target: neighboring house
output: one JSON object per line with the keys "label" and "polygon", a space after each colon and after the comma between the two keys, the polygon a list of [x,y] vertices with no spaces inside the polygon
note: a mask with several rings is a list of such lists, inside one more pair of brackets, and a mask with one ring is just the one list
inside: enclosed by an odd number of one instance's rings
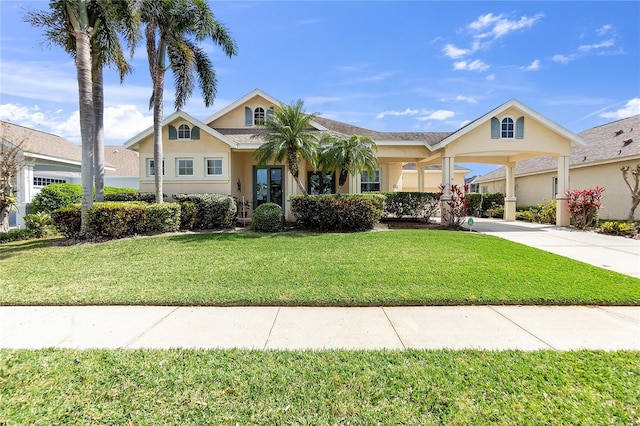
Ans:
{"label": "neighboring house", "polygon": [[[559,158],[558,169],[563,177],[560,182],[568,181],[568,169],[564,166],[572,147],[584,143],[579,137],[513,98],[455,132],[379,132],[320,117],[311,123],[311,130],[320,134],[329,133],[350,136],[356,134],[369,136],[376,142],[379,167],[375,174],[350,176],[344,188],[344,193],[358,193],[372,191],[436,191],[438,183],[464,185],[464,175],[469,171],[454,167],[455,162],[502,164],[512,171],[517,161],[549,154]],[[154,174],[161,169],[163,174],[163,190],[170,198],[173,193],[215,193],[228,194],[247,201],[254,208],[265,202],[273,202],[283,206],[289,219],[291,215],[288,199],[299,192],[285,165],[279,164],[258,167],[253,153],[261,144],[259,123],[268,118],[280,101],[260,90],[256,89],[201,122],[183,111],[177,111],[165,118],[162,125],[164,163],[158,168],[153,159],[153,127],[149,128],[124,143],[125,147],[140,153],[140,190],[146,192],[154,191]],[[309,164],[301,164],[300,177],[310,193],[335,191],[335,176],[319,173]],[[515,204],[513,179],[509,179],[505,208],[505,220],[515,220]],[[558,224],[568,225],[568,210],[559,208]],[[444,191],[443,202],[450,198],[450,192]]]}
{"label": "neighboring house", "polygon": [[[579,133],[580,137],[586,142],[585,146],[575,147],[572,151],[569,160],[570,175],[569,190],[577,190],[593,188],[597,186],[606,188],[599,216],[604,219],[626,219],[631,206],[631,194],[623,179],[620,167],[627,166],[633,168],[640,163],[640,114],[631,117],[596,127]],[[559,192],[557,186],[557,171],[554,167],[556,160],[549,155],[518,162],[515,169],[516,196],[518,205],[535,205],[555,198]],[[474,180],[481,192],[505,192],[505,168],[500,168]],[[636,211],[636,219],[640,218],[640,211]]]}
{"label": "neighboring house", "polygon": [[[22,167],[17,178],[16,187],[18,191],[18,211],[10,214],[10,227],[23,226],[23,217],[27,212],[27,206],[44,186],[54,183],[81,183],[81,147],[62,137],[22,126],[6,122],[0,122],[0,137],[2,142],[14,145],[22,144],[22,156],[24,167]],[[139,162],[137,153],[125,149],[121,146],[105,146],[105,186],[138,188],[139,174],[138,166]]]}

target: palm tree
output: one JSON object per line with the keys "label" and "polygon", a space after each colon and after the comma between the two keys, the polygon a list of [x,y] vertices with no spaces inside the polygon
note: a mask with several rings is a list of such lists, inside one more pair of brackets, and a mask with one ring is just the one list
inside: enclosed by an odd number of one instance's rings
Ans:
{"label": "palm tree", "polygon": [[[89,14],[89,4],[91,0],[51,0],[50,5],[50,14],[33,12],[26,15],[25,20],[33,25],[49,28],[45,33],[51,43],[62,44],[75,58],[79,95],[80,130],[82,142],[81,180],[82,186],[81,211],[81,233],[85,234],[88,215],[88,211],[93,202],[93,160],[94,138],[94,118],[92,84],[91,38],[95,29],[90,25]],[[49,23],[60,23],[62,31],[59,35],[51,37]],[[39,22],[40,17],[45,20]]]}
{"label": "palm tree", "polygon": [[317,157],[318,139],[311,129],[311,122],[316,118],[318,114],[307,114],[304,110],[304,104],[301,99],[290,105],[281,104],[274,108],[273,117],[268,119],[260,126],[264,131],[253,136],[266,141],[254,152],[259,167],[263,166],[271,160],[281,164],[285,159],[288,168],[303,195],[309,195],[299,179],[299,163],[303,158],[315,165]]}
{"label": "palm tree", "polygon": [[174,74],[175,90],[175,110],[181,109],[193,93],[195,74],[207,107],[211,105],[215,96],[217,87],[216,75],[211,61],[203,49],[194,43],[209,39],[222,48],[228,58],[237,54],[237,47],[229,32],[216,18],[205,0],[143,0],[141,7],[141,19],[145,26],[145,34],[149,68],[153,86],[153,90],[149,109],[153,109],[155,182],[156,202],[161,203],[163,198],[162,161],[163,154],[162,139],[163,99],[165,74],[167,67],[166,58]]}
{"label": "palm tree", "polygon": [[375,143],[369,136],[356,135],[349,137],[328,136],[322,139],[323,145],[320,155],[319,166],[324,170],[339,172],[338,187],[338,194],[342,193],[342,187],[346,182],[349,174],[354,175],[358,173],[366,172],[373,176],[378,166],[377,156],[374,151],[378,149]]}
{"label": "palm tree", "polygon": [[51,0],[48,11],[28,11],[24,20],[34,26],[42,27],[47,43],[60,45],[75,59],[78,76],[82,149],[82,163],[81,167],[82,183],[82,233],[86,231],[87,213],[93,201],[94,175],[97,200],[103,200],[104,176],[103,87],[102,72],[104,65],[115,65],[120,73],[121,82],[126,73],[130,71],[130,66],[124,58],[118,35],[123,34],[131,50],[135,46],[139,29],[134,9],[136,3],[123,0],[109,1],[85,0]]}

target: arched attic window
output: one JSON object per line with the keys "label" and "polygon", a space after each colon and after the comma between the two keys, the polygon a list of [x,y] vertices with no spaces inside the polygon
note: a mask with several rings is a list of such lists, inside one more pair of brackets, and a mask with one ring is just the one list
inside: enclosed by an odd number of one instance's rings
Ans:
{"label": "arched attic window", "polygon": [[491,120],[491,139],[524,139],[524,117],[520,117],[515,121],[510,117],[505,117],[500,120],[494,116]]}
{"label": "arched attic window", "polygon": [[186,124],[180,124],[178,128],[178,139],[191,139],[191,128]]}
{"label": "arched attic window", "polygon": [[257,125],[261,125],[265,123],[265,112],[264,108],[260,107],[256,107],[254,111],[254,124]]}
{"label": "arched attic window", "polygon": [[274,106],[270,107],[265,110],[263,107],[256,107],[254,110],[247,106],[245,109],[245,126],[261,125],[266,122],[264,121],[273,120],[274,116]]}

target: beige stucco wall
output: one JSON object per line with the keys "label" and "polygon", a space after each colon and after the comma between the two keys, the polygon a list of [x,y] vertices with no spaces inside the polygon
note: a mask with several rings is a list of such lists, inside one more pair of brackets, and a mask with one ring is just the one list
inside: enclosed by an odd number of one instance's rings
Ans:
{"label": "beige stucco wall", "polygon": [[[442,172],[440,171],[426,170],[428,171],[424,171],[424,192],[439,192],[441,188],[439,188],[442,183]],[[412,191],[418,191],[418,179],[417,170],[404,170],[402,174],[402,190],[407,192]],[[457,185],[464,185],[464,176],[469,172],[465,171],[455,171],[454,176],[454,183]]]}
{"label": "beige stucco wall", "polygon": [[[164,126],[162,131],[165,172],[163,179],[163,192],[168,195],[181,192],[232,194],[231,189],[230,169],[231,165],[231,150],[230,146],[201,129],[199,140],[169,140],[168,133],[168,126]],[[138,150],[140,161],[140,190],[144,192],[154,192],[154,177],[148,174],[148,161],[153,158],[153,134],[139,142]],[[206,176],[206,160],[211,158],[221,158],[223,165],[223,176]],[[194,172],[192,176],[177,176],[177,159],[193,159]],[[178,118],[170,124],[177,128],[181,124],[187,124],[192,127],[191,123]]]}
{"label": "beige stucco wall", "polygon": [[251,108],[252,112],[258,107],[262,107],[265,111],[271,107],[276,107],[273,103],[260,96],[255,96],[247,102],[228,112],[222,116],[208,124],[213,128],[242,128],[246,127],[245,122],[245,107]]}
{"label": "beige stucco wall", "polygon": [[[624,182],[620,168],[625,165],[634,166],[640,161],[640,159],[633,161],[625,161],[585,167],[570,168],[570,190],[576,190],[589,189],[598,186],[605,188],[602,206],[599,216],[603,219],[626,219],[631,205],[630,191]],[[557,177],[556,171],[534,175],[515,177],[517,205],[536,205],[552,198],[553,178]],[[504,187],[504,179],[486,183],[480,183],[481,188],[487,185],[491,188],[488,192],[504,192],[499,190]],[[640,211],[636,209],[635,220],[640,219]]]}
{"label": "beige stucco wall", "polygon": [[[461,136],[455,141],[446,146],[444,154],[445,157],[460,156],[464,154],[499,155],[506,152],[512,152],[514,156],[520,153],[529,153],[569,155],[571,151],[570,142],[557,133],[514,108],[510,108],[496,118],[501,120],[508,116],[515,120],[519,117],[525,116],[524,139],[491,139],[491,122],[488,120],[469,132]],[[471,162],[486,162],[481,158],[471,159]],[[461,159],[457,160],[462,162],[466,161]]]}

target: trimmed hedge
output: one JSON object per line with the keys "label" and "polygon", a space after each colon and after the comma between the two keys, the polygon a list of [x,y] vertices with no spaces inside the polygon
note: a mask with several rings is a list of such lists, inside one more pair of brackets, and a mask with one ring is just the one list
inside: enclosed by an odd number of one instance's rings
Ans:
{"label": "trimmed hedge", "polygon": [[278,204],[272,203],[265,203],[257,207],[252,216],[251,226],[252,230],[262,232],[283,232],[285,229],[285,218],[282,209]]}
{"label": "trimmed hedge", "polygon": [[[179,230],[181,209],[177,203],[149,204],[138,202],[97,202],[89,209],[87,229],[89,235],[93,237],[99,237],[116,239],[147,232],[171,232]],[[55,226],[66,238],[80,238],[81,217],[80,206],[75,205],[56,210],[52,214],[52,219]]]}
{"label": "trimmed hedge", "polygon": [[135,191],[137,192],[121,192],[115,193],[105,194],[104,199],[105,202],[110,201],[129,202],[136,201],[150,203],[155,203],[155,194],[151,193],[142,193]]}
{"label": "trimmed hedge", "polygon": [[439,208],[440,197],[437,193],[425,192],[384,192],[385,200],[385,208],[384,212],[385,216],[389,216],[397,218],[404,218],[425,219],[428,223],[431,217],[435,215]]}
{"label": "trimmed hedge", "polygon": [[51,213],[51,217],[54,225],[58,231],[64,235],[67,239],[77,238],[80,236],[81,226],[81,209],[79,204],[61,208],[56,210]]}
{"label": "trimmed hedge", "polygon": [[468,204],[467,211],[467,215],[479,217],[487,217],[493,215],[494,218],[497,210],[500,206],[504,206],[504,194],[500,193],[469,193],[465,195]]}
{"label": "trimmed hedge", "polygon": [[[33,213],[45,212],[50,214],[59,208],[68,207],[81,202],[82,192],[82,188],[80,184],[73,184],[66,183],[62,184],[51,184],[44,187],[39,192],[33,199],[31,204]],[[104,186],[105,201],[147,201],[135,199],[136,194],[140,192],[133,188],[123,188]],[[132,197],[131,199],[119,199],[118,196],[121,195],[125,198],[125,194]]]}
{"label": "trimmed hedge", "polygon": [[384,209],[385,196],[381,194],[371,194],[361,195],[322,195],[294,196],[290,198],[292,212],[296,218],[299,225],[306,228],[322,231],[362,231],[372,229],[382,216]]}
{"label": "trimmed hedge", "polygon": [[28,239],[35,238],[34,234],[32,230],[27,228],[20,229],[15,229],[5,232],[0,232],[0,244],[16,241],[26,240]]}
{"label": "trimmed hedge", "polygon": [[[235,198],[229,195],[206,193],[208,194],[173,194],[173,199],[182,205],[187,202],[193,203],[196,209],[196,213],[194,217],[185,218],[182,223],[189,226],[185,229],[224,229],[233,228],[235,224],[237,209]],[[191,209],[190,205],[189,207],[182,209],[184,210]]]}
{"label": "trimmed hedge", "polygon": [[42,188],[38,194],[33,199],[31,203],[33,213],[45,212],[50,214],[54,211],[61,208],[70,206],[81,201],[82,192],[81,185],[73,184],[51,184]]}

